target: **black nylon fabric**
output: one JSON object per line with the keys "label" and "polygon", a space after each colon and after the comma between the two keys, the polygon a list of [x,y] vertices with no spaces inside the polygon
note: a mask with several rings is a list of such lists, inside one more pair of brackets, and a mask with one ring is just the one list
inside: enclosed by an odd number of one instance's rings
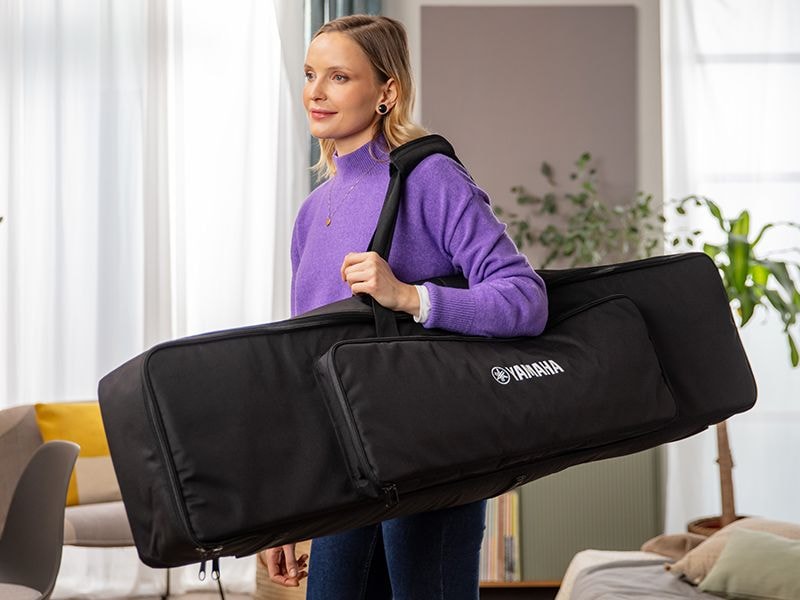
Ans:
{"label": "black nylon fabric", "polygon": [[382,487],[394,483],[402,494],[429,483],[450,481],[471,474],[490,473],[509,458],[523,464],[551,454],[622,440],[663,427],[676,416],[676,407],[638,308],[626,297],[613,296],[590,305],[564,319],[541,338],[514,338],[503,341],[489,338],[442,337],[431,343],[430,338],[406,337],[340,341],[317,362],[317,370],[323,380],[329,410],[351,463],[350,472],[373,483],[376,497]]}
{"label": "black nylon fabric", "polygon": [[[281,322],[195,336],[160,344],[104,376],[99,385],[100,407],[115,469],[139,556],[150,567],[178,566],[225,555],[246,555],[268,546],[329,534],[403,515],[453,506],[497,495],[518,485],[580,463],[627,454],[685,437],[754,405],[756,387],[714,263],[704,254],[694,253],[586,269],[540,272],[547,284],[550,309],[548,328],[540,337],[493,340],[422,328],[407,315],[385,311],[398,330],[391,340],[381,336],[369,298],[351,298]],[[530,364],[554,359],[565,372],[528,379],[513,370],[522,380],[500,385],[485,367]],[[424,139],[413,147],[414,161],[424,157]],[[466,285],[450,279],[434,281],[438,285]],[[352,403],[350,421],[341,399]],[[442,150],[440,138],[430,147]],[[391,231],[382,220],[379,230]]]}
{"label": "black nylon fabric", "polygon": [[688,419],[709,420],[708,424],[716,423],[728,417],[726,410],[743,411],[752,407],[756,397],[756,384],[728,303],[728,299],[713,261],[704,253],[687,253],[678,255],[651,258],[614,265],[557,271],[539,271],[547,284],[551,321],[564,312],[602,296],[617,293],[625,294],[636,304],[645,320],[658,356],[670,378],[675,396],[681,399],[679,404],[680,414]]}

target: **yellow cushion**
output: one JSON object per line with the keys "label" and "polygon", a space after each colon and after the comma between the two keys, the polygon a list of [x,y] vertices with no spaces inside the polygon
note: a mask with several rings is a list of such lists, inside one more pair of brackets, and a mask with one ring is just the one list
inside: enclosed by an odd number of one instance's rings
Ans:
{"label": "yellow cushion", "polygon": [[109,449],[97,401],[66,403],[36,404],[35,409],[37,422],[44,442],[58,440],[72,441],[80,445],[80,451],[70,482],[67,497],[67,506],[120,500],[121,496],[111,461]]}

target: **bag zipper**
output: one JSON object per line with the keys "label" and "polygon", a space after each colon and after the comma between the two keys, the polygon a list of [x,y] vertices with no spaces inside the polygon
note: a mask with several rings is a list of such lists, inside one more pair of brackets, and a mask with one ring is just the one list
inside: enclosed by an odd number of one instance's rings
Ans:
{"label": "bag zipper", "polygon": [[150,380],[146,375],[146,368],[149,355],[142,365],[142,375],[147,393],[145,395],[145,407],[151,418],[151,423],[160,449],[171,490],[172,504],[189,540],[200,555],[202,561],[200,573],[204,579],[205,573],[205,560],[217,558],[224,550],[224,545],[216,544],[201,543],[192,529],[184,503],[183,497],[171,457],[171,452],[164,431],[163,421],[153,398],[155,397]]}
{"label": "bag zipper", "polygon": [[548,289],[555,288],[564,285],[582,281],[588,279],[611,274],[622,273],[654,265],[666,264],[694,258],[703,257],[709,261],[712,260],[703,252],[687,252],[678,254],[659,256],[641,259],[618,264],[579,268],[563,276],[553,275],[554,279],[548,282],[546,277],[560,272],[560,270],[538,270],[537,273],[543,278]]}
{"label": "bag zipper", "polygon": [[335,389],[335,396],[338,401],[348,429],[356,454],[356,465],[350,465],[358,467],[351,474],[360,479],[361,474],[367,477],[365,484],[358,480],[356,482],[356,487],[365,492],[369,496],[375,498],[383,497],[387,508],[391,508],[399,503],[399,496],[396,485],[392,483],[383,483],[379,481],[368,461],[362,440],[349,404],[345,399],[342,383],[334,367],[333,361],[335,348],[347,342],[337,342],[326,354],[326,365]]}
{"label": "bag zipper", "polygon": [[178,345],[185,345],[189,342],[195,343],[228,339],[283,332],[323,325],[330,325],[345,321],[355,322],[375,320],[373,314],[359,311],[347,311],[321,315],[313,315],[306,317],[298,317],[274,323],[248,326],[239,328],[233,331],[227,330],[216,332],[204,333],[185,337],[161,343],[150,349],[148,355],[158,350]]}
{"label": "bag zipper", "polygon": [[[548,331],[575,316],[597,306],[610,301],[620,299],[626,299],[633,303],[639,313],[641,314],[636,304],[629,296],[622,294],[613,294],[596,299],[595,299],[569,310],[561,315],[546,327]],[[643,322],[645,318],[642,316]]]}
{"label": "bag zipper", "polygon": [[[211,579],[215,581],[219,581],[221,574],[219,563],[219,557],[214,557],[216,558],[211,559]],[[206,566],[207,560],[203,559],[200,563],[198,575],[198,578],[201,582],[206,580]]]}

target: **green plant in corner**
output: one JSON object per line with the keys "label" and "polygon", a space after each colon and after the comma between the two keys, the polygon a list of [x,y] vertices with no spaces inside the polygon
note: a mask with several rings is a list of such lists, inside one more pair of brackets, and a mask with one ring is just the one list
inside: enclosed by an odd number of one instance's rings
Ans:
{"label": "green plant in corner", "polygon": [[[589,152],[584,152],[574,164],[576,168],[569,179],[577,183],[578,191],[562,193],[556,191],[557,186],[553,169],[546,161],[541,164],[540,172],[552,190],[540,196],[529,193],[523,186],[513,186],[510,191],[516,195],[516,203],[525,212],[521,214],[495,207],[495,214],[506,222],[510,236],[521,250],[528,246],[542,246],[548,251],[541,266],[546,267],[556,260],[563,259],[570,261],[570,266],[597,265],[611,255],[648,257],[661,245],[664,218],[653,205],[653,196],[640,191],[632,201],[610,205],[601,199],[598,189],[598,175]],[[567,218],[562,224],[551,223],[538,231],[533,228],[532,221],[557,214]]]}
{"label": "green plant in corner", "polygon": [[[750,227],[750,214],[745,209],[734,219],[726,219],[717,204],[708,198],[692,195],[673,202],[677,214],[686,215],[688,206],[707,209],[724,237],[718,245],[702,240],[703,232],[698,230],[664,236],[663,225],[666,221],[661,206],[653,207],[653,196],[639,192],[633,201],[610,206],[600,200],[598,190],[596,169],[590,165],[591,156],[587,151],[575,162],[576,170],[569,178],[578,183],[578,192],[557,194],[553,169],[547,162],[542,163],[540,173],[554,189],[540,196],[528,193],[522,186],[511,187],[521,214],[496,207],[494,212],[507,223],[509,234],[519,248],[542,246],[548,251],[542,266],[546,267],[556,259],[568,259],[573,267],[598,264],[614,254],[650,256],[664,240],[676,247],[682,243],[693,248],[701,248],[713,260],[718,269],[731,306],[742,328],[750,322],[758,306],[778,314],[783,324],[792,366],[796,367],[800,361],[797,344],[790,328],[796,324],[800,308],[800,295],[796,281],[798,263],[776,259],[768,254],[758,254],[757,250],[766,233],[778,227],[788,227],[800,230],[800,224],[790,222],[768,223],[753,234]],[[716,426],[722,503],[722,517],[703,520],[694,530],[708,535],[715,527],[727,525],[736,518],[732,478],[733,464],[725,421]],[[537,231],[532,222],[558,214],[568,217],[562,224],[550,224]]]}
{"label": "green plant in corner", "polygon": [[[750,213],[745,209],[736,218],[726,219],[717,203],[705,197],[693,195],[677,201],[676,208],[677,213],[685,216],[687,205],[706,208],[720,229],[724,239],[719,244],[703,243],[703,251],[713,260],[719,271],[732,308],[738,317],[740,329],[750,322],[757,307],[761,306],[769,312],[775,312],[780,316],[787,341],[790,361],[793,367],[797,367],[800,360],[797,344],[789,328],[797,323],[797,318],[800,313],[800,293],[794,276],[798,271],[798,263],[777,260],[766,254],[758,255],[756,249],[767,232],[777,227],[788,227],[800,230],[800,224],[790,222],[766,223],[753,235],[750,226]],[[733,464],[726,422],[717,424],[718,457],[722,505],[722,514],[717,523],[715,518],[703,519],[692,524],[697,531],[705,533],[719,526],[725,526],[736,519],[732,477]],[[671,242],[674,247],[684,242],[691,246],[697,245],[702,232],[697,230],[685,235],[673,235]]]}
{"label": "green plant in corner", "polygon": [[[736,218],[726,219],[718,205],[706,197],[692,195],[678,201],[676,208],[677,214],[686,215],[686,204],[706,208],[720,228],[725,240],[718,244],[703,243],[703,250],[715,263],[718,268],[730,302],[739,318],[739,326],[744,327],[753,317],[756,307],[761,306],[778,314],[782,320],[792,366],[796,367],[800,361],[797,344],[789,328],[795,324],[800,313],[800,293],[791,273],[798,271],[797,263],[772,259],[768,254],[758,256],[756,249],[768,231],[778,227],[790,227],[800,230],[800,224],[789,222],[767,223],[752,237],[749,211],[744,210]],[[702,231],[695,231],[688,235],[672,237],[672,245],[676,246],[682,242],[694,246],[701,235]]]}

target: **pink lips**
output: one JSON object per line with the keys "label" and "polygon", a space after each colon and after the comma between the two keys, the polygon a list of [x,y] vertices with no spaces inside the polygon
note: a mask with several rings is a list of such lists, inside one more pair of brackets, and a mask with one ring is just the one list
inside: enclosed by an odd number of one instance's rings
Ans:
{"label": "pink lips", "polygon": [[312,109],[310,112],[312,118],[316,120],[320,120],[330,116],[337,113],[331,111],[327,111]]}

